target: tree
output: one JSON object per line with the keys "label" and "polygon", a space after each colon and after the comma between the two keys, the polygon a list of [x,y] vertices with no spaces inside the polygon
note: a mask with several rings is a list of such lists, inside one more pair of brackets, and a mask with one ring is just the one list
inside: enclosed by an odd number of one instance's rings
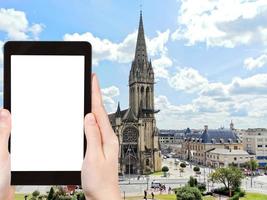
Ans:
{"label": "tree", "polygon": [[239,168],[235,167],[226,167],[224,168],[217,168],[214,172],[209,175],[212,182],[218,183],[222,183],[224,186],[229,192],[229,196],[231,196],[231,191],[235,191],[236,189],[240,187],[242,179],[244,178],[244,176],[242,172]]}
{"label": "tree", "polygon": [[51,188],[48,195],[47,200],[53,200],[55,193],[55,191],[53,187],[51,187]]}
{"label": "tree", "polygon": [[258,164],[256,160],[252,159],[246,163],[247,168],[253,171],[254,171],[258,168]]}
{"label": "tree", "polygon": [[188,185],[191,187],[196,187],[198,183],[196,178],[195,178],[192,176],[190,176],[190,178],[188,182]]}
{"label": "tree", "polygon": [[176,194],[177,200],[202,200],[202,196],[201,193],[198,188],[194,187],[186,186],[182,187],[181,187],[176,190]]}
{"label": "tree", "polygon": [[182,168],[186,168],[186,164],[183,162],[181,163],[180,164],[181,169]]}
{"label": "tree", "polygon": [[170,169],[166,166],[163,166],[162,168],[162,172],[164,172],[164,176],[165,178],[167,174],[166,174],[169,170]]}
{"label": "tree", "polygon": [[197,172],[200,172],[200,168],[197,166],[196,165],[193,169],[193,170],[197,175]]}

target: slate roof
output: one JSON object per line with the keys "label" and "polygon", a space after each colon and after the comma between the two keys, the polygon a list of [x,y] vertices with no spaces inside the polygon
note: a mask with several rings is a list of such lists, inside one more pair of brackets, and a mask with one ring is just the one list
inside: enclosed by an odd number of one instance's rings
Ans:
{"label": "slate roof", "polygon": [[202,143],[227,143],[231,142],[234,143],[238,143],[241,141],[239,137],[235,134],[235,132],[229,129],[209,129],[198,133],[195,133],[187,134],[185,138],[188,140],[193,140],[198,141]]}
{"label": "slate roof", "polygon": [[[115,124],[116,115],[118,115],[118,111],[114,112],[116,113],[112,113],[108,114],[109,120],[112,125],[116,125]],[[129,109],[123,109],[125,110],[121,110],[120,109],[119,114],[123,117],[128,110]]]}

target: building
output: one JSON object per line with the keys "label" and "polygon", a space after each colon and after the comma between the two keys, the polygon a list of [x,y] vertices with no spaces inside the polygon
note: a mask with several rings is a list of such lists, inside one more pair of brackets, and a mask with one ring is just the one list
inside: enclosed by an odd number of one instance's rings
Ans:
{"label": "building", "polygon": [[250,129],[244,130],[242,134],[243,145],[244,151],[245,149],[248,153],[253,154],[256,156],[256,160],[257,160],[260,167],[265,167],[267,164],[267,129],[265,128],[253,128],[255,129]]}
{"label": "building", "polygon": [[131,68],[129,78],[129,108],[127,109],[121,110],[119,102],[116,113],[109,114],[109,119],[113,128],[119,139],[120,148],[119,161],[119,169],[121,174],[144,174],[161,170],[161,154],[159,144],[159,131],[156,126],[156,120],[154,115],[158,112],[154,108],[154,74],[151,60],[148,59],[142,15],[141,11],[135,54],[135,55]]}
{"label": "building", "polygon": [[204,126],[204,130],[196,133],[197,132],[188,133],[185,135],[184,142],[182,145],[181,157],[186,160],[188,160],[192,161],[196,163],[207,165],[207,155],[206,155],[209,150],[216,149],[243,150],[243,146],[241,141],[234,131],[230,129],[221,128],[219,129],[208,129],[208,125]]}
{"label": "building", "polygon": [[225,167],[231,164],[233,164],[237,166],[239,166],[249,161],[251,160],[249,159],[255,159],[255,156],[249,154],[247,151],[243,150],[237,150],[218,148],[213,148],[215,149],[208,150],[206,153],[206,163],[208,166],[217,167]]}
{"label": "building", "polygon": [[182,130],[174,130],[170,129],[166,130],[167,129],[161,129],[159,135],[159,137],[160,145],[171,144],[180,144],[183,142],[184,132],[186,131]]}

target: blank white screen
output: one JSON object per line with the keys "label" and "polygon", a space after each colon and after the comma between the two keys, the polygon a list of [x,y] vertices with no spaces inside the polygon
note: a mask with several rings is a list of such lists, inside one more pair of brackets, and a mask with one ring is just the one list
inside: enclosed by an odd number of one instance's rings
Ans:
{"label": "blank white screen", "polygon": [[38,55],[11,55],[11,111],[12,119],[11,142],[11,171],[80,171],[83,159],[83,129],[84,107],[84,56],[66,56],[62,55],[56,56]]}

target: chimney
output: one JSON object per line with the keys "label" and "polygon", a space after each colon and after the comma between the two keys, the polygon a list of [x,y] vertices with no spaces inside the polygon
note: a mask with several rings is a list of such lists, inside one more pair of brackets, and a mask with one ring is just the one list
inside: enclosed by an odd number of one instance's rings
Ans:
{"label": "chimney", "polygon": [[208,125],[204,125],[204,130],[207,131],[208,129]]}

